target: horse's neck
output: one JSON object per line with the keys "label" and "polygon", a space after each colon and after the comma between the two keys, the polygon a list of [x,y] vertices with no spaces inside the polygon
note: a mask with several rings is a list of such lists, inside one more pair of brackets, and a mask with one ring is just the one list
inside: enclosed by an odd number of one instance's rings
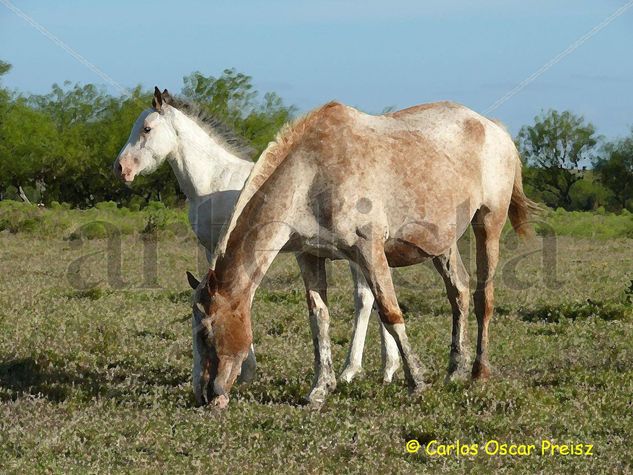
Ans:
{"label": "horse's neck", "polygon": [[177,110],[172,109],[172,124],[179,138],[179,145],[177,151],[171,158],[170,163],[175,173],[181,189],[190,200],[197,200],[222,191],[241,189],[252,168],[253,164],[239,158],[224,147],[204,130],[194,121]]}
{"label": "horse's neck", "polygon": [[261,193],[257,193],[243,210],[234,227],[225,238],[224,243],[219,244],[225,248],[217,254],[215,261],[211,263],[211,267],[215,269],[219,280],[224,284],[228,294],[239,300],[246,298],[251,302],[256,289],[278,253],[288,242],[293,231],[293,193],[280,193],[273,196],[260,189]]}

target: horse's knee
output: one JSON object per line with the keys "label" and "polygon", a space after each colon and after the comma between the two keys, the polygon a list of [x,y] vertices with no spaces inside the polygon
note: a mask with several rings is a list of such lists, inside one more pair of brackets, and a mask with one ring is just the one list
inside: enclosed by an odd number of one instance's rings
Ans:
{"label": "horse's knee", "polygon": [[391,306],[384,308],[380,308],[379,312],[381,320],[385,325],[392,325],[404,323],[404,320],[402,312],[397,306]]}
{"label": "horse's knee", "polygon": [[306,294],[308,307],[310,314],[314,315],[318,318],[328,318],[327,306],[321,295],[321,293],[315,290],[309,290]]}

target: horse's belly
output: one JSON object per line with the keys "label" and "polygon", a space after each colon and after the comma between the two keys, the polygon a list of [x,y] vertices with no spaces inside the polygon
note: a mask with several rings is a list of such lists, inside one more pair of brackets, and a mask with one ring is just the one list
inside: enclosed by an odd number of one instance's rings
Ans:
{"label": "horse's belly", "polygon": [[444,254],[448,251],[457,238],[455,226],[450,224],[441,226],[426,222],[404,225],[391,235],[385,243],[384,247],[388,262],[391,267],[399,267],[417,264],[427,258]]}
{"label": "horse's belly", "polygon": [[385,253],[388,263],[390,267],[402,267],[417,264],[434,255],[426,252],[422,249],[410,243],[393,239],[388,239],[384,245]]}

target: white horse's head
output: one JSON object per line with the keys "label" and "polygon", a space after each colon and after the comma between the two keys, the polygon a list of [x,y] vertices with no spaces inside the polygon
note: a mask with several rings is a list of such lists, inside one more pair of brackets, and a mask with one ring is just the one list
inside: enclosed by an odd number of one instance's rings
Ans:
{"label": "white horse's head", "polygon": [[175,151],[177,146],[177,135],[166,112],[167,106],[170,100],[170,95],[166,89],[162,92],[156,87],[154,93],[154,97],[152,101],[152,107],[145,110],[140,114],[134,124],[127,142],[123,147],[114,163],[114,174],[126,183],[131,183],[137,175],[150,173],[157,169],[169,155]]}

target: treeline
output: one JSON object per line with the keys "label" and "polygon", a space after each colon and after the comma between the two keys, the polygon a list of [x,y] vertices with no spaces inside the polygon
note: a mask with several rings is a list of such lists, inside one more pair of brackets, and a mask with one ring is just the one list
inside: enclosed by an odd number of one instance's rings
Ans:
{"label": "treeline", "polygon": [[[151,176],[137,178],[131,188],[118,183],[112,173],[112,164],[125,141],[138,114],[151,103],[151,93],[137,86],[126,97],[111,96],[95,85],[73,85],[67,82],[62,85],[54,84],[48,94],[27,96],[0,86],[0,198],[44,203],[63,202],[79,207],[89,207],[98,202],[113,201],[124,206],[142,207],[154,199],[173,206],[184,198],[167,163]],[[590,210],[602,208],[610,211],[633,210],[633,130],[628,137],[609,142],[597,134],[594,126],[571,112],[548,111],[536,117],[533,124],[524,126],[515,139],[525,165],[524,174],[525,189],[529,196],[551,207],[569,210]],[[185,77],[180,94],[198,105],[233,129],[251,145],[256,158],[281,126],[297,112],[272,91],[262,96],[254,89],[251,77],[229,69],[217,78],[196,72]],[[0,61],[0,78],[10,70],[10,64]]]}
{"label": "treeline", "polygon": [[574,114],[568,111],[560,112],[551,110],[536,117],[532,125],[523,126],[516,137],[516,142],[522,158],[526,166],[524,170],[524,181],[527,195],[553,208],[562,208],[566,210],[591,210],[602,208],[611,211],[626,209],[633,212],[633,131],[625,138],[609,141],[597,135],[594,125],[585,121],[583,117]]}

